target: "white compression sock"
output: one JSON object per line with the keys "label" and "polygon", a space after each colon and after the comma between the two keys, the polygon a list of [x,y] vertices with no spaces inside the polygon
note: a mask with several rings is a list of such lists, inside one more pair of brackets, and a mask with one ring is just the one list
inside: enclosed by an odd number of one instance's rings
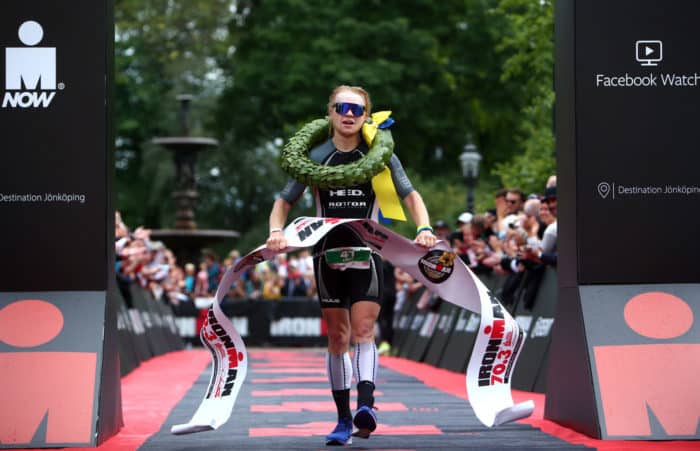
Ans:
{"label": "white compression sock", "polygon": [[332,355],[329,353],[326,354],[326,364],[328,377],[332,390],[343,390],[350,389],[352,378],[352,364],[348,351],[340,355]]}
{"label": "white compression sock", "polygon": [[374,340],[370,342],[360,343],[356,343],[354,347],[354,354],[352,363],[356,381],[358,384],[362,381],[368,381],[374,383],[376,378],[378,363],[378,358],[377,349]]}

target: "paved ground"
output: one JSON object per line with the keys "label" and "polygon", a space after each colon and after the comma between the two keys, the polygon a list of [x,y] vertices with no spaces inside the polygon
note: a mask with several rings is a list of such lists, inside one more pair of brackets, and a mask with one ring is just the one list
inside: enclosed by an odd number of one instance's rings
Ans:
{"label": "paved ground", "polygon": [[[324,370],[324,354],[318,350],[278,350],[252,349],[249,355],[251,366],[231,419],[217,431],[175,437],[169,433],[171,425],[187,422],[200,402],[208,382],[210,369],[206,369],[186,395],[170,414],[159,432],[147,440],[140,450],[269,450],[280,449],[308,450],[339,449],[324,446],[324,437],[335,425],[336,416]],[[355,438],[352,448],[363,450],[472,450],[536,449],[555,450],[588,449],[580,445],[573,445],[524,424],[511,424],[491,429],[485,427],[477,420],[466,401],[425,385],[417,379],[386,368],[380,368],[379,373],[377,403],[380,426],[369,440]]]}

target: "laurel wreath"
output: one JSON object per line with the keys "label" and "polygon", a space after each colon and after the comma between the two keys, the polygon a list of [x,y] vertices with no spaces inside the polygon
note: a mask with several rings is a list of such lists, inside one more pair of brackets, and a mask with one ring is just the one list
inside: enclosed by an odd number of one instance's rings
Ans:
{"label": "laurel wreath", "polygon": [[328,138],[329,122],[328,118],[314,120],[303,126],[284,146],[280,155],[280,166],[286,173],[299,182],[308,186],[314,186],[321,189],[342,188],[366,183],[383,170],[386,164],[392,156],[394,144],[391,132],[387,129],[379,129],[366,155],[360,159],[349,163],[333,166],[324,166],[310,159],[308,151]]}

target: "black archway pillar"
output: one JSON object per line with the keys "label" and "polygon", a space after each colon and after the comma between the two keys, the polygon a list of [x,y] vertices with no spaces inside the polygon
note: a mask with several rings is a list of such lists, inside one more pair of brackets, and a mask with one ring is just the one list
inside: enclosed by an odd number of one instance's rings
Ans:
{"label": "black archway pillar", "polygon": [[118,431],[122,423],[114,289],[114,212],[111,200],[113,172],[113,141],[111,123],[114,26],[112,0],[75,0],[60,2],[45,0],[5,0],[0,15],[0,227],[0,255],[4,256],[0,271],[0,448],[31,447],[95,446]]}
{"label": "black archway pillar", "polygon": [[607,439],[683,439],[700,437],[697,420],[700,407],[699,386],[686,373],[697,375],[700,370],[700,279],[696,264],[698,252],[696,233],[700,228],[700,190],[697,112],[700,99],[700,41],[694,38],[700,4],[693,1],[658,2],[650,0],[561,0],[556,3],[556,132],[558,161],[559,299],[550,352],[545,417],[590,435]]}

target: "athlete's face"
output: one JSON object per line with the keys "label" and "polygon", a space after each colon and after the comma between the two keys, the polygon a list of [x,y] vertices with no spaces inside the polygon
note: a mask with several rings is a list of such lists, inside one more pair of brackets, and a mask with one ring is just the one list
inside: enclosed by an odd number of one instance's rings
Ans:
{"label": "athlete's face", "polygon": [[329,108],[329,115],[334,131],[344,136],[352,136],[358,134],[367,115],[366,106],[363,96],[352,91],[346,90],[342,90],[336,94],[334,104],[339,103],[350,103],[363,106],[365,109],[361,116],[355,116],[350,108],[344,115],[337,112],[333,105]]}

